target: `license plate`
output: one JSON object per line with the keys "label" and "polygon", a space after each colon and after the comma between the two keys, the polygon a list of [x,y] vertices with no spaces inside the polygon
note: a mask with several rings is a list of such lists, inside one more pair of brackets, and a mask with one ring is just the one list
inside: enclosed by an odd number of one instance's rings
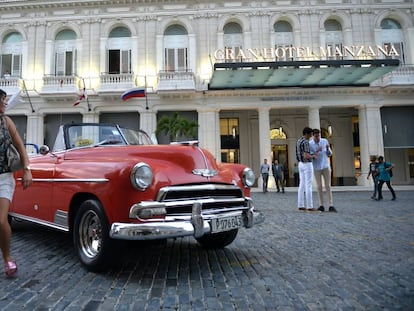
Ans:
{"label": "license plate", "polygon": [[212,233],[227,231],[239,228],[242,226],[242,219],[241,215],[235,215],[237,216],[232,216],[220,218],[215,218],[211,220]]}

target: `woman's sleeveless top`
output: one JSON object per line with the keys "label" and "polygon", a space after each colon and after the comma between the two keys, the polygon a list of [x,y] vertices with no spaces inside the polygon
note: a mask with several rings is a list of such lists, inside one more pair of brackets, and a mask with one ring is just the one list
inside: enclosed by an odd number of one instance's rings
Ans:
{"label": "woman's sleeveless top", "polygon": [[0,174],[8,172],[10,172],[10,168],[8,167],[7,150],[12,142],[12,140],[6,124],[5,116],[1,116],[0,119]]}

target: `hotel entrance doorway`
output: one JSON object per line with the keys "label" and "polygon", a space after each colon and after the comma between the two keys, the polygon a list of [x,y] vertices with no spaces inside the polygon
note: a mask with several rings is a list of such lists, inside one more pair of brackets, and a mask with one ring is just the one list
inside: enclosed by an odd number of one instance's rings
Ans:
{"label": "hotel entrance doorway", "polygon": [[284,169],[284,180],[285,186],[292,186],[293,184],[293,171],[291,175],[289,171],[288,154],[288,145],[286,144],[273,144],[272,142],[272,161],[276,160],[277,159],[279,163],[283,165]]}

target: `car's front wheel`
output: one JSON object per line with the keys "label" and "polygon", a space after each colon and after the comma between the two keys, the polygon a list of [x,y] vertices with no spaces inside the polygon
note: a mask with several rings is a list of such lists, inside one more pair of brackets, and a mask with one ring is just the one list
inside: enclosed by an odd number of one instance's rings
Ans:
{"label": "car's front wheel", "polygon": [[222,248],[232,243],[235,239],[238,233],[238,229],[217,233],[204,235],[201,237],[196,239],[204,248],[211,249],[215,249]]}
{"label": "car's front wheel", "polygon": [[101,271],[107,268],[112,263],[112,258],[114,241],[109,236],[109,224],[105,214],[101,205],[97,200],[87,200],[81,204],[80,208],[75,218],[73,230],[73,238],[77,254],[82,264],[92,271]]}

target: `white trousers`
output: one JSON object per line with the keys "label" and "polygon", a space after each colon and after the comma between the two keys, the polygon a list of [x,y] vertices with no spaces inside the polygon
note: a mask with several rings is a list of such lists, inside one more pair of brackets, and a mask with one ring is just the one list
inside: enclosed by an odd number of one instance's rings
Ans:
{"label": "white trousers", "polygon": [[333,206],[333,200],[331,188],[331,171],[330,166],[326,168],[321,170],[314,170],[314,174],[317,186],[319,201],[320,206],[324,205],[323,193],[322,178],[322,176],[324,180],[324,184],[327,196],[328,204],[328,206]]}
{"label": "white trousers", "polygon": [[[299,179],[298,202],[298,207],[301,208],[305,207],[307,209],[313,208],[312,188],[313,172],[313,166],[311,162],[299,162],[298,169],[299,167]],[[305,202],[305,196],[306,198],[306,205]]]}

